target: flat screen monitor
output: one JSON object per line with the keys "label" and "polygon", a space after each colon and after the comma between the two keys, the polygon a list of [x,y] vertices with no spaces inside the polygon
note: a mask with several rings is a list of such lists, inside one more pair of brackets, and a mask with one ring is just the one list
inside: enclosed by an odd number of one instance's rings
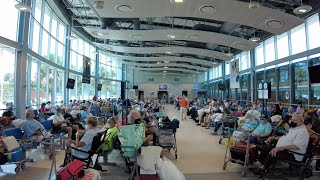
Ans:
{"label": "flat screen monitor", "polygon": [[133,86],[133,89],[138,89],[138,86]]}
{"label": "flat screen monitor", "polygon": [[159,90],[167,90],[167,85],[159,85]]}
{"label": "flat screen monitor", "polygon": [[308,67],[309,74],[309,78],[311,83],[320,83],[320,75],[318,74],[320,71],[320,65],[318,65],[314,66]]}
{"label": "flat screen monitor", "polygon": [[75,79],[68,78],[67,84],[66,88],[69,89],[74,89],[75,81]]}
{"label": "flat screen monitor", "polygon": [[221,90],[225,90],[226,86],[225,88],[225,84],[218,84],[218,89]]}
{"label": "flat screen monitor", "polygon": [[97,89],[99,91],[101,91],[102,87],[102,84],[98,84]]}

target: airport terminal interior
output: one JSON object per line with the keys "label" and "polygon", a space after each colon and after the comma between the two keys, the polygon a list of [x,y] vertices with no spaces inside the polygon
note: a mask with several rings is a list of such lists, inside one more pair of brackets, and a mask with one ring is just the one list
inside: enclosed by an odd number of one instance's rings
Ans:
{"label": "airport terminal interior", "polygon": [[0,179],[9,180],[31,179],[36,180],[68,180],[72,179],[93,180],[107,179],[114,180],[136,179],[147,180],[160,180],[267,179],[320,179],[320,0],[0,0]]}

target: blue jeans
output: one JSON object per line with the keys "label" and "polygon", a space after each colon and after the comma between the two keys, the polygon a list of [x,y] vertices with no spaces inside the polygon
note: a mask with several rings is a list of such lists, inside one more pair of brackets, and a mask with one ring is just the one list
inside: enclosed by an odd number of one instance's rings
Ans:
{"label": "blue jeans", "polygon": [[220,122],[212,122],[213,128],[214,128],[214,132],[217,132],[220,127],[221,127],[222,123]]}

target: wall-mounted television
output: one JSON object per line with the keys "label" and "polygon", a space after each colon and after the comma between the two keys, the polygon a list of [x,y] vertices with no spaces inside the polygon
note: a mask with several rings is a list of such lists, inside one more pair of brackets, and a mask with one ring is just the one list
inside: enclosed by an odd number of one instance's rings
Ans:
{"label": "wall-mounted television", "polygon": [[68,89],[74,89],[75,81],[75,79],[68,78],[68,79],[66,87]]}
{"label": "wall-mounted television", "polygon": [[167,85],[159,85],[159,90],[167,90],[168,89]]}
{"label": "wall-mounted television", "polygon": [[225,90],[226,89],[225,84],[218,84],[218,89],[221,90]]}
{"label": "wall-mounted television", "polygon": [[320,72],[320,65],[318,65],[314,66],[308,67],[309,75],[309,79],[311,83],[320,83],[320,77],[318,73]]}
{"label": "wall-mounted television", "polygon": [[138,86],[133,86],[133,89],[138,89]]}
{"label": "wall-mounted television", "polygon": [[102,89],[102,84],[98,84],[97,89],[99,91],[103,90]]}

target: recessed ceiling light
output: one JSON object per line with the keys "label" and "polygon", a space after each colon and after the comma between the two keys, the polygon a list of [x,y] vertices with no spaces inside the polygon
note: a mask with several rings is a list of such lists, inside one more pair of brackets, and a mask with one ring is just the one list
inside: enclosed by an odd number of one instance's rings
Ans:
{"label": "recessed ceiling light", "polygon": [[115,8],[116,10],[123,13],[127,13],[132,12],[132,10],[131,6],[122,4],[123,5],[117,5]]}
{"label": "recessed ceiling light", "polygon": [[130,35],[131,38],[140,39],[143,37],[140,35]]}
{"label": "recessed ceiling light", "polygon": [[161,62],[157,62],[157,64],[161,64]]}
{"label": "recessed ceiling light", "polygon": [[283,22],[279,21],[281,20],[274,19],[270,19],[266,21],[265,24],[267,26],[273,28],[279,28],[283,26]]}
{"label": "recessed ceiling light", "polygon": [[171,61],[164,61],[164,63],[169,63]]}
{"label": "recessed ceiling light", "polygon": [[166,69],[169,68],[165,66],[164,68]]}
{"label": "recessed ceiling light", "polygon": [[103,9],[104,7],[104,1],[98,0],[94,2],[94,7],[97,9]]}
{"label": "recessed ceiling light", "polygon": [[233,53],[229,53],[231,52],[225,54],[225,55],[230,57],[233,56]]}
{"label": "recessed ceiling light", "polygon": [[177,38],[174,36],[176,35],[168,35],[167,37],[171,39]]}
{"label": "recessed ceiling light", "polygon": [[71,40],[76,40],[78,38],[76,36],[72,35],[68,36],[65,38]]}
{"label": "recessed ceiling light", "polygon": [[183,0],[170,0],[171,3],[176,4],[183,3]]}
{"label": "recessed ceiling light", "polygon": [[194,34],[191,34],[186,36],[191,39],[195,39],[199,38],[199,36]]}
{"label": "recessed ceiling light", "polygon": [[166,73],[168,71],[164,70],[163,72]]}
{"label": "recessed ceiling light", "polygon": [[212,62],[212,64],[219,64],[216,62]]}
{"label": "recessed ceiling light", "polygon": [[249,41],[256,42],[260,41],[260,38],[256,37],[253,37],[249,39]]}
{"label": "recessed ceiling light", "polygon": [[294,9],[293,12],[296,14],[303,14],[307,13],[312,10],[312,7],[308,5],[302,5],[304,6],[300,6]]}
{"label": "recessed ceiling light", "polygon": [[17,4],[15,4],[14,7],[21,11],[26,12],[30,12],[31,10],[31,6],[27,5],[28,4],[19,3]]}
{"label": "recessed ceiling light", "polygon": [[172,54],[172,52],[168,51],[166,51],[166,54]]}
{"label": "recessed ceiling light", "polygon": [[217,9],[213,6],[207,5],[203,5],[205,6],[202,6],[199,8],[200,12],[205,13],[214,13],[216,10]]}
{"label": "recessed ceiling light", "polygon": [[107,35],[101,32],[97,31],[92,34],[94,34],[98,36],[102,36]]}

